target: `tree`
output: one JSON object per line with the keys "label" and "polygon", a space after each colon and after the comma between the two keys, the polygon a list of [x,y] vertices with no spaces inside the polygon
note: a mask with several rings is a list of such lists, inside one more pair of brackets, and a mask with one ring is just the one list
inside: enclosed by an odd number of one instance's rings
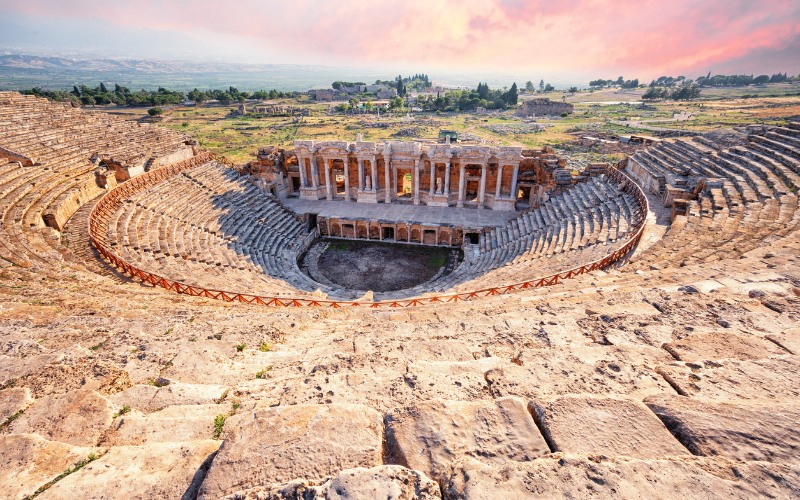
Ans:
{"label": "tree", "polygon": [[506,92],[502,95],[502,100],[506,106],[512,105],[516,105],[518,101],[518,89],[516,83],[513,83],[512,87]]}
{"label": "tree", "polygon": [[549,92],[554,90],[554,86],[548,83],[548,84],[545,85],[543,90],[546,92]]}
{"label": "tree", "polygon": [[149,109],[148,108],[148,113],[151,117],[155,117],[160,115],[163,114],[163,109],[159,107],[154,107]]}
{"label": "tree", "polygon": [[569,92],[572,94],[574,94],[578,92],[578,88],[575,86],[573,86],[569,88]]}
{"label": "tree", "polygon": [[104,94],[108,93],[108,90],[106,86],[102,81],[100,84],[100,92]]}
{"label": "tree", "polygon": [[543,78],[539,83],[539,90],[540,92],[544,92],[545,90],[545,84]]}
{"label": "tree", "polygon": [[526,82],[525,87],[526,92],[531,93],[532,93],[536,90],[535,89],[533,82],[529,80],[529,81]]}
{"label": "tree", "polygon": [[402,97],[398,96],[393,98],[389,101],[389,108],[390,110],[401,109],[403,108],[403,101]]}

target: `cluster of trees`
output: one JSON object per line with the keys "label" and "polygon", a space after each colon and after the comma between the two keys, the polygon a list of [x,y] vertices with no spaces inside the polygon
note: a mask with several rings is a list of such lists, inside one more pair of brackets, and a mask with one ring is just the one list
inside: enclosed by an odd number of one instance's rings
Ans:
{"label": "cluster of trees", "polygon": [[695,83],[688,81],[688,83],[684,83],[678,86],[672,87],[651,85],[642,97],[645,99],[661,99],[684,100],[688,100],[698,98],[701,92],[699,86]]}
{"label": "cluster of trees", "polygon": [[272,99],[288,97],[293,97],[295,93],[278,91],[274,89],[269,91],[262,90],[251,93],[243,92],[232,86],[225,90],[219,89],[215,90],[201,91],[196,88],[186,94],[161,87],[154,91],[141,90],[133,91],[116,83],[112,92],[103,82],[95,87],[89,87],[85,85],[73,86],[72,91],[59,90],[53,91],[47,91],[37,87],[27,90],[23,90],[22,93],[44,97],[54,101],[71,102],[74,106],[87,105],[100,105],[115,104],[121,106],[161,106],[179,104],[188,99],[198,104],[210,100],[217,100],[224,104],[229,104],[233,102],[243,102],[248,98],[261,99]]}
{"label": "cluster of trees", "polygon": [[350,87],[367,85],[363,82],[354,82],[340,81],[336,81],[332,83],[332,88],[338,90],[339,90],[343,87]]}
{"label": "cluster of trees", "polygon": [[626,80],[620,75],[616,80],[607,80],[601,79],[593,80],[589,82],[590,87],[599,88],[615,86],[619,86],[620,88],[627,89],[637,88],[640,83],[638,79]]}
{"label": "cluster of trees", "polygon": [[[554,90],[554,86],[549,83],[545,84],[543,78],[539,83],[539,92],[548,92]],[[532,93],[536,92],[536,88],[533,83],[530,79],[525,85],[525,91],[528,93]]]}
{"label": "cluster of trees", "polygon": [[752,75],[717,75],[711,76],[710,71],[707,76],[697,78],[696,83],[702,87],[741,86],[754,84],[777,83],[788,82],[789,78],[786,73],[779,73],[771,75],[759,75],[755,77]]}
{"label": "cluster of trees", "polygon": [[518,88],[516,82],[508,89],[491,90],[487,83],[480,83],[475,90],[457,90],[448,92],[444,95],[430,96],[421,99],[416,103],[425,111],[459,111],[483,107],[489,109],[503,109],[507,107],[516,105],[518,101]]}
{"label": "cluster of trees", "polygon": [[72,91],[46,91],[38,87],[22,91],[22,93],[44,97],[55,101],[70,102],[74,105],[101,105],[114,104],[122,106],[157,106],[173,104],[177,104],[183,101],[184,97],[183,93],[170,90],[160,87],[155,91],[133,91],[116,83],[112,92],[103,82],[95,87],[89,87],[85,85],[73,86]]}

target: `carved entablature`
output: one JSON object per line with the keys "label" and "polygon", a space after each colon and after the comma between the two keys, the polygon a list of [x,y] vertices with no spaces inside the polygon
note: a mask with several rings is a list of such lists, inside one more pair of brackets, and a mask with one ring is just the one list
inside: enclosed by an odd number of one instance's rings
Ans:
{"label": "carved entablature", "polygon": [[313,141],[302,140],[304,141],[294,141],[295,148],[294,153],[299,157],[308,157],[314,154],[315,145]]}
{"label": "carved entablature", "polygon": [[317,153],[324,156],[336,157],[347,156],[349,153],[349,144],[344,141],[325,141],[314,144]]}
{"label": "carved entablature", "polygon": [[459,158],[463,164],[484,164],[488,162],[491,155],[491,151],[489,147],[479,146],[462,146],[458,154]]}
{"label": "carved entablature", "polygon": [[431,161],[438,163],[444,163],[451,162],[453,157],[454,151],[452,147],[448,144],[438,144],[429,147],[428,151],[428,155]]}
{"label": "carved entablature", "polygon": [[522,151],[522,147],[499,147],[494,155],[499,163],[515,165],[516,164],[523,160]]}
{"label": "carved entablature", "polygon": [[355,155],[360,158],[371,158],[377,154],[376,148],[376,144],[373,142],[357,142],[352,145],[352,150]]}

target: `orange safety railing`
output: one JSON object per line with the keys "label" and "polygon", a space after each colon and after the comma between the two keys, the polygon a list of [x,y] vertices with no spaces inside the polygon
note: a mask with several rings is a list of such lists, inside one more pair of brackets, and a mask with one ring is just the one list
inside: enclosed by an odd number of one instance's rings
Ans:
{"label": "orange safety railing", "polygon": [[292,298],[272,296],[264,296],[210,289],[176,281],[138,268],[122,259],[113,252],[107,242],[106,235],[109,219],[124,199],[182,172],[199,166],[210,161],[216,161],[232,167],[234,163],[222,156],[204,151],[193,158],[140,175],[118,186],[106,195],[96,205],[89,216],[89,233],[91,242],[102,256],[121,271],[146,283],[182,294],[226,301],[255,304],[276,307],[329,307],[333,308],[350,307],[389,308],[411,307],[429,304],[453,303],[483,297],[506,294],[523,290],[555,285],[564,280],[606,268],[625,258],[638,244],[645,228],[646,216],[650,206],[647,197],[639,186],[626,174],[614,167],[606,167],[605,175],[618,184],[621,190],[635,198],[642,210],[642,216],[632,236],[620,247],[601,259],[545,277],[466,292],[388,301],[370,302],[348,301],[298,297]]}

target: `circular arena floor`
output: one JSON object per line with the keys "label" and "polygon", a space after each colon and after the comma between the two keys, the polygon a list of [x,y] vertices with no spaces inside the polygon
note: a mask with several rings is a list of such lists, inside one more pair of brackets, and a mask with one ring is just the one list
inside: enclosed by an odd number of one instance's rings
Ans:
{"label": "circular arena floor", "polygon": [[395,291],[413,287],[431,279],[447,266],[451,251],[450,248],[371,242],[336,240],[322,240],[316,244],[328,246],[321,254],[318,263],[318,269],[327,279],[345,288],[357,290],[372,290],[378,292]]}

